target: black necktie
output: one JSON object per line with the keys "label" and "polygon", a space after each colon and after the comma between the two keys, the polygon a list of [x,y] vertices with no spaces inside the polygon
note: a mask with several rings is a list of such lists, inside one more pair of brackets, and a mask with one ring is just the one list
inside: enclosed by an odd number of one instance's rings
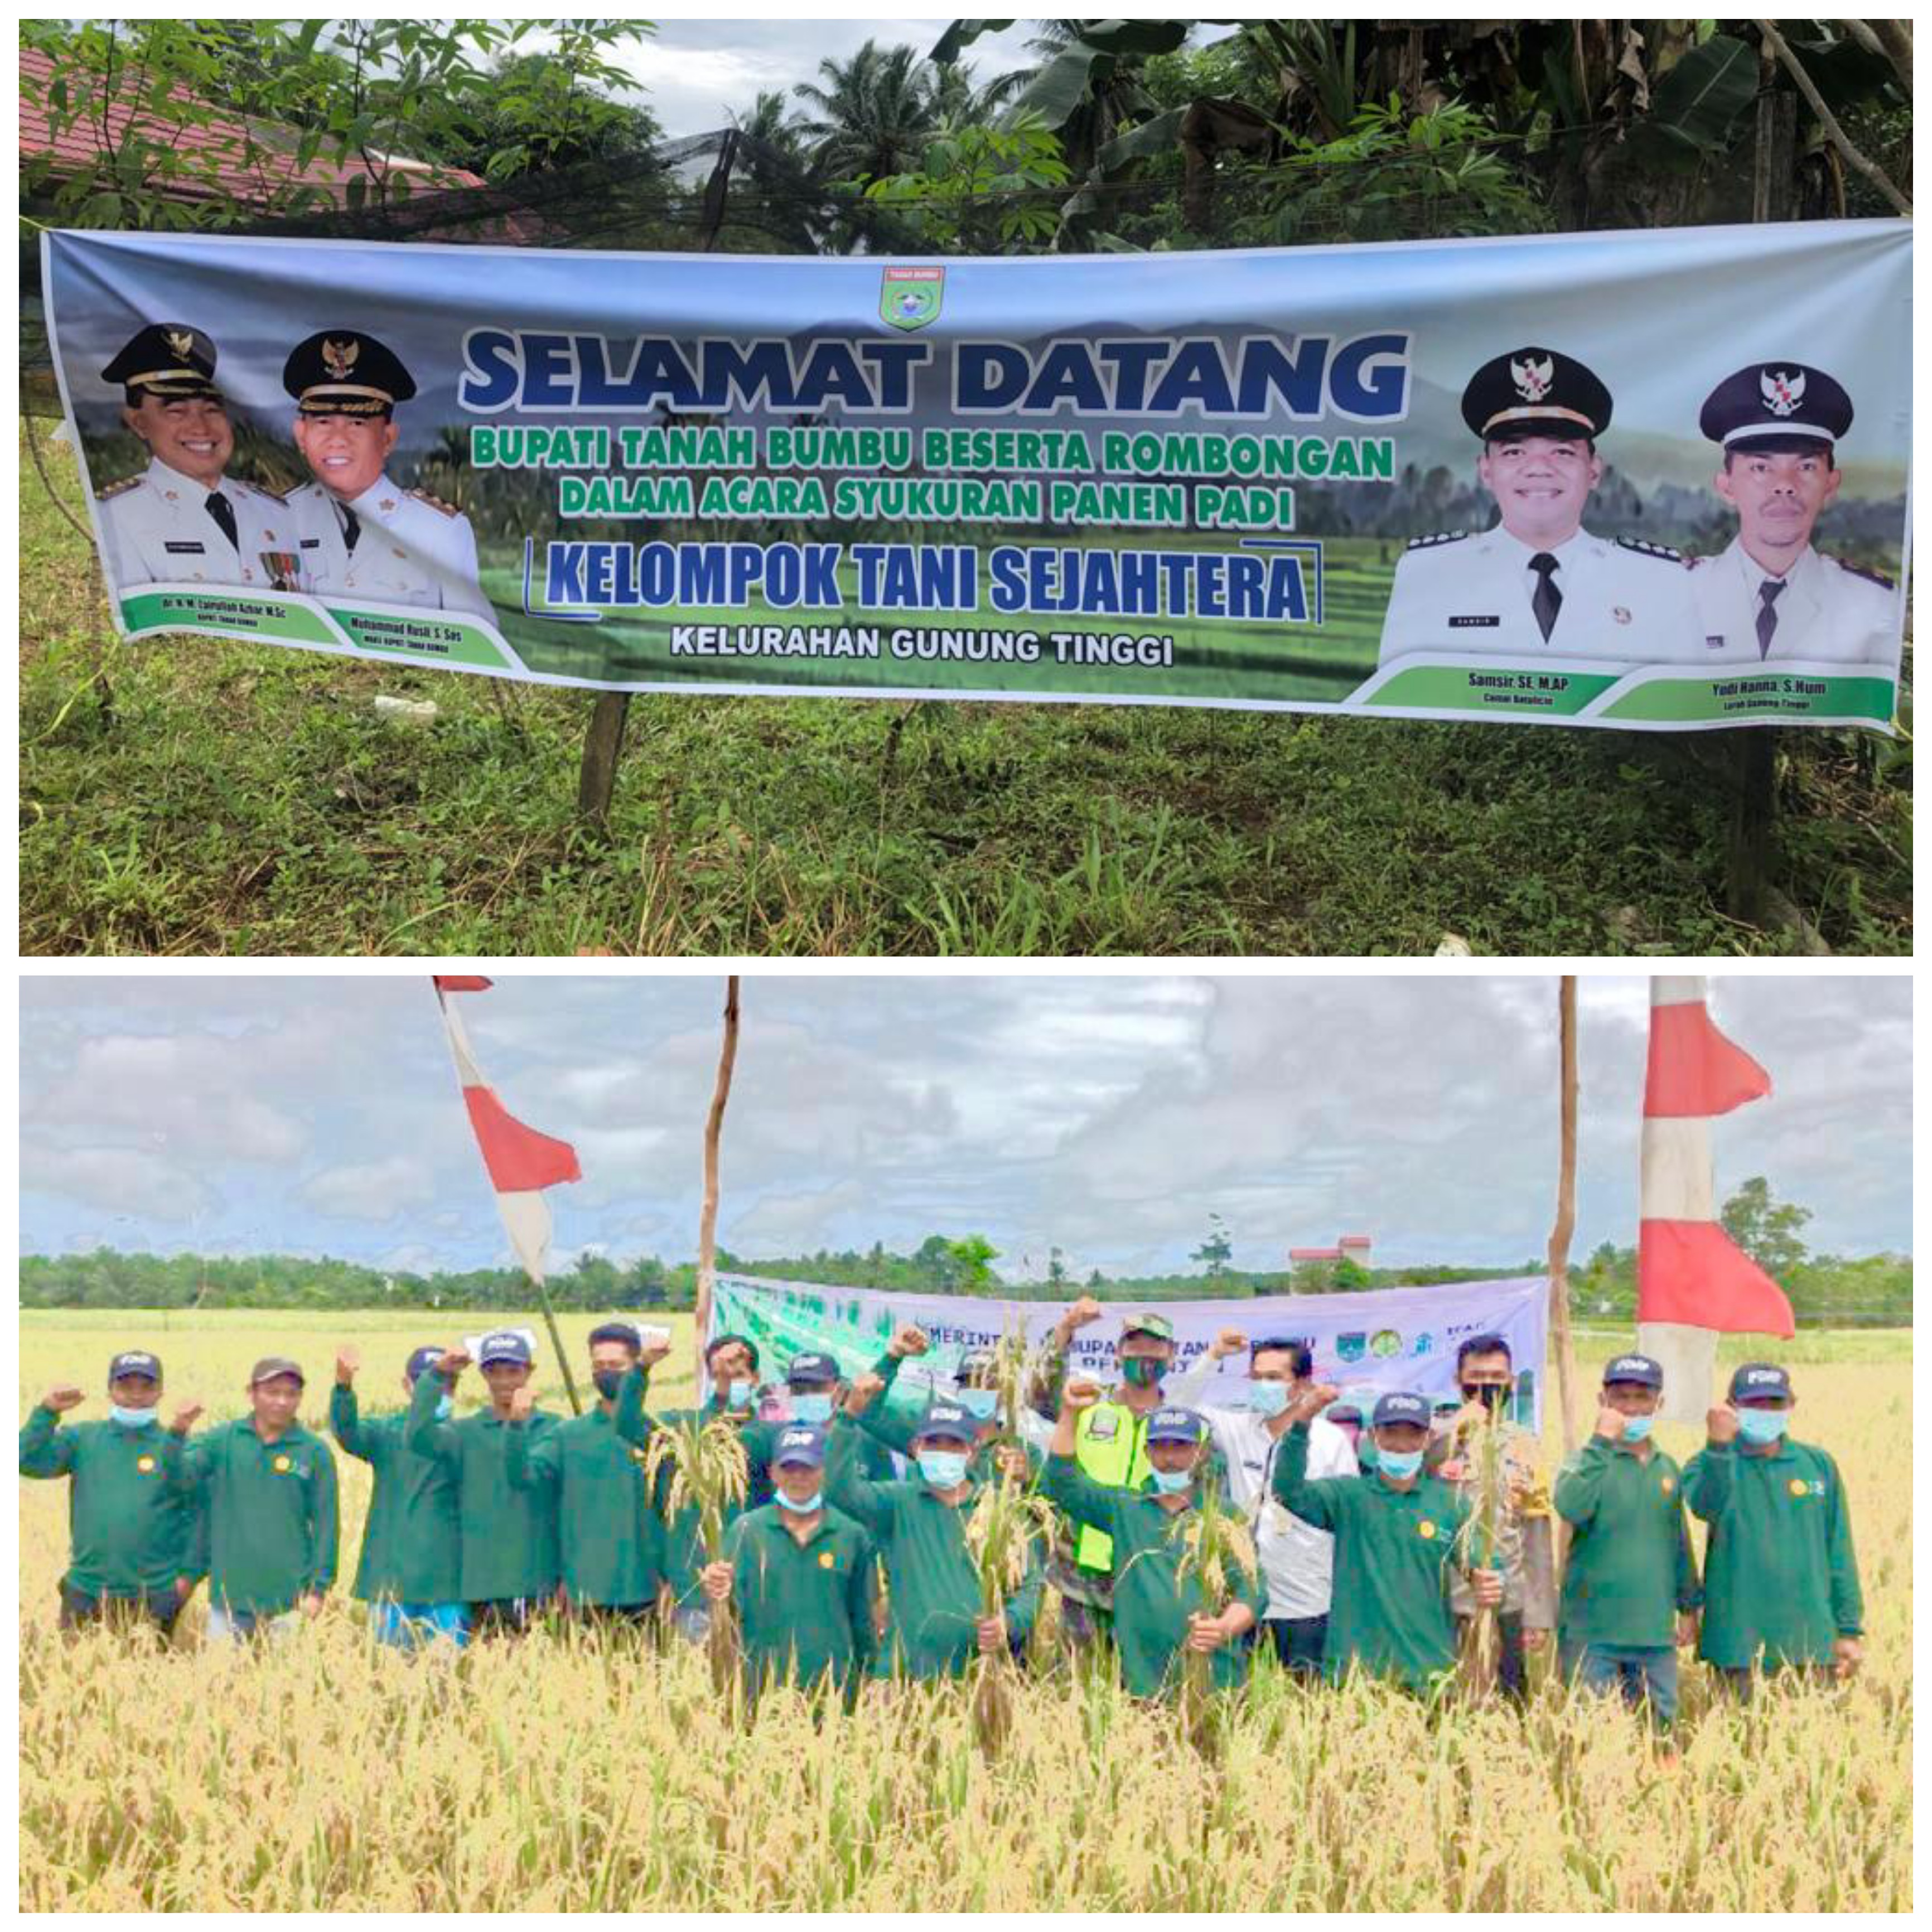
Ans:
{"label": "black necktie", "polygon": [[1558,567],[1558,560],[1550,553],[1540,551],[1531,558],[1528,566],[1540,578],[1532,598],[1532,608],[1545,643],[1549,640],[1562,602],[1562,594],[1553,584],[1553,574]]}
{"label": "black necktie", "polygon": [[209,493],[205,506],[231,545],[239,554],[238,531],[234,508],[219,491]]}
{"label": "black necktie", "polygon": [[346,550],[352,555],[358,539],[360,531],[359,521],[352,508],[344,504],[339,506],[344,522]]}
{"label": "black necktie", "polygon": [[1760,608],[1756,619],[1756,629],[1762,658],[1768,655],[1768,647],[1776,628],[1777,619],[1774,602],[1786,586],[1785,580],[1767,578],[1760,584]]}

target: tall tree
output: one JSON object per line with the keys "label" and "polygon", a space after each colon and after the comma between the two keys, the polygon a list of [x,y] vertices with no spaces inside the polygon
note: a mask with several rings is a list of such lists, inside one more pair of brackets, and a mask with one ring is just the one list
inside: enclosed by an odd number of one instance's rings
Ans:
{"label": "tall tree", "polygon": [[1809,1252],[1799,1232],[1813,1216],[1810,1210],[1792,1203],[1776,1202],[1765,1177],[1749,1178],[1723,1204],[1720,1218],[1726,1232],[1765,1272],[1781,1282],[1804,1264]]}

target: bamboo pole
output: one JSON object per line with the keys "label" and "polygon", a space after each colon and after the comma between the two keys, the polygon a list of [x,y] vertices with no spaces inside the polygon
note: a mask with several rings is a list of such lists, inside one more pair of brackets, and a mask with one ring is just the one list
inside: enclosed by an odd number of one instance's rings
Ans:
{"label": "bamboo pole", "polygon": [[721,1128],[730,1088],[738,1039],[740,976],[728,976],[722,1042],[716,1083],[704,1132],[703,1160],[703,1193],[694,1310],[695,1382],[701,1400],[705,1377],[704,1349],[711,1314],[715,1268],[715,1235],[718,1196],[718,1156]]}
{"label": "bamboo pole", "polygon": [[1562,975],[1559,987],[1560,1083],[1560,1155],[1556,1217],[1548,1248],[1551,1322],[1557,1346],[1559,1404],[1564,1454],[1567,1458],[1576,1448],[1574,1393],[1577,1377],[1570,1324],[1568,1281],[1569,1248],[1574,1228],[1577,1093],[1575,975]]}

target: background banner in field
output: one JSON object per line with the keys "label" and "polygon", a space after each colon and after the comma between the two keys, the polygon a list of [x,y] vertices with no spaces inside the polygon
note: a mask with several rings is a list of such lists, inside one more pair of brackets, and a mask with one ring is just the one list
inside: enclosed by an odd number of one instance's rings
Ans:
{"label": "background banner in field", "polygon": [[1910,224],[1870,220],[1243,251],[904,262],[58,232],[43,242],[51,340],[120,624],[130,634],[190,630],[521,678],[617,688],[1161,702],[1667,728],[1808,722],[1890,728],[1904,612],[1910,422]]}
{"label": "background banner in field", "polygon": [[[1519,1404],[1526,1420],[1540,1427],[1549,1283],[1539,1276],[1314,1296],[1103,1304],[1104,1317],[1076,1335],[1070,1366],[1112,1382],[1117,1378],[1113,1352],[1124,1316],[1157,1308],[1175,1324],[1178,1374],[1197,1367],[1218,1330],[1234,1326],[1252,1339],[1267,1334],[1304,1340],[1314,1353],[1316,1376],[1348,1388],[1456,1394],[1455,1349],[1467,1336],[1494,1331],[1508,1340],[1518,1372]],[[915,1322],[932,1340],[930,1352],[903,1366],[891,1394],[892,1405],[909,1416],[922,1411],[936,1382],[948,1388],[961,1357],[969,1348],[994,1346],[1009,1328],[1023,1328],[1030,1345],[1039,1343],[1070,1304],[898,1293],[793,1283],[721,1274],[716,1280],[710,1336],[734,1333],[752,1339],[760,1352],[760,1379],[781,1383],[791,1358],[804,1352],[833,1354],[849,1379],[872,1366],[898,1326]],[[1245,1400],[1245,1356],[1220,1364],[1226,1405]]]}

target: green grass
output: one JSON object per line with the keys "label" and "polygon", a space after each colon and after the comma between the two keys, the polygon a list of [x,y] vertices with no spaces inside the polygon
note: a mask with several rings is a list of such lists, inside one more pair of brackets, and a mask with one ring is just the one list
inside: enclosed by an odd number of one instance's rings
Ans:
{"label": "green grass", "polygon": [[[614,811],[602,834],[578,820],[574,793],[590,694],[188,637],[124,645],[112,639],[90,550],[51,504],[22,455],[20,946],[30,954],[1058,953],[1427,953],[1450,931],[1491,954],[1721,954],[1794,950],[1795,940],[1737,925],[1723,912],[1728,762],[1718,740],[1132,707],[662,696],[634,698]],[[1783,764],[1784,890],[1838,950],[1900,954],[1911,950],[1910,750],[1846,734],[1790,734]],[[435,700],[441,715],[427,727],[392,723],[372,709],[378,693]],[[75,470],[58,447],[46,452],[57,489],[78,514]]]}

